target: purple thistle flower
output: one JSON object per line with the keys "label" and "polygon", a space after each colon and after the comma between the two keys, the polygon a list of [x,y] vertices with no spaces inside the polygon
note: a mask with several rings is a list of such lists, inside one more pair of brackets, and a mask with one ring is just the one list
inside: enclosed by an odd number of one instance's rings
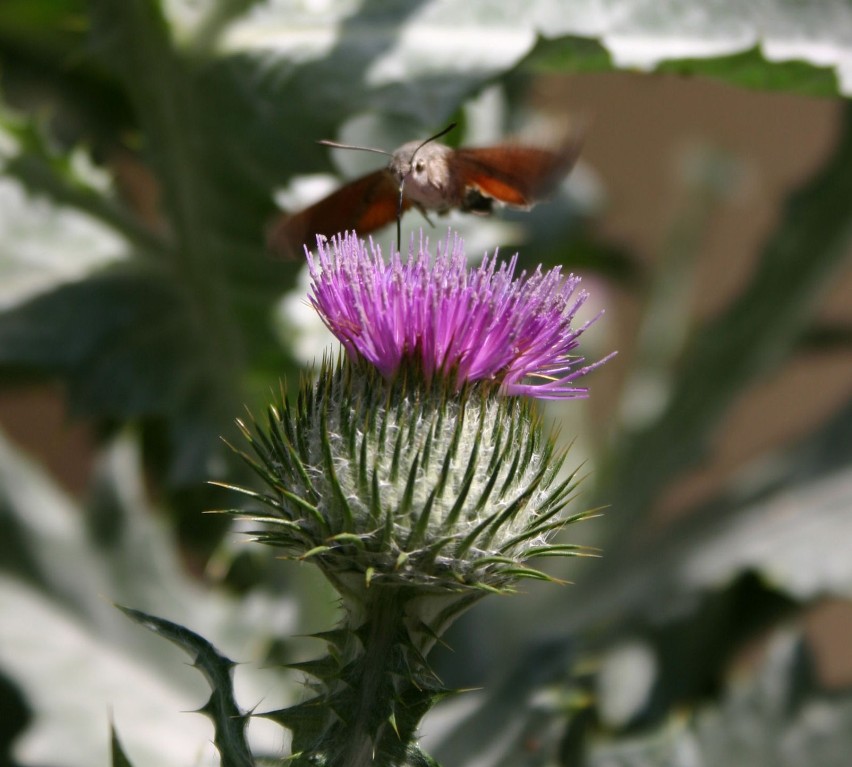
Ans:
{"label": "purple thistle flower", "polygon": [[389,380],[405,361],[417,364],[428,381],[437,376],[449,377],[459,387],[466,382],[491,381],[498,383],[503,393],[549,399],[567,399],[587,396],[587,388],[573,385],[575,381],[613,356],[585,366],[583,358],[570,354],[578,345],[579,337],[595,318],[574,329],[571,322],[589,295],[578,288],[580,277],[562,275],[559,266],[544,273],[539,266],[530,276],[525,271],[515,278],[517,256],[498,265],[497,252],[469,271],[460,236],[450,233],[433,260],[422,235],[419,250],[412,249],[405,263],[397,251],[386,264],[379,248],[371,240],[369,250],[354,232],[318,244],[318,255],[307,254],[312,283],[311,303],[351,357],[362,357],[374,366]]}

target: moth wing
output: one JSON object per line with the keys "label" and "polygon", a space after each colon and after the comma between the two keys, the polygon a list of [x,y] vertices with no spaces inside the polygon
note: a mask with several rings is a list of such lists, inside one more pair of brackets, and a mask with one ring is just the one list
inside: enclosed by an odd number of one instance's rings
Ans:
{"label": "moth wing", "polygon": [[[281,214],[272,222],[267,234],[267,244],[270,251],[276,255],[289,259],[299,258],[303,251],[303,247],[314,248],[318,235],[331,237],[339,233],[354,230],[361,236],[366,235],[395,220],[399,213],[399,191],[398,184],[387,170],[383,169],[366,175],[348,183],[318,202],[295,214]],[[403,201],[403,210],[411,206],[409,202]]]}
{"label": "moth wing", "polygon": [[473,188],[483,195],[511,206],[527,208],[537,201],[550,195],[575,163],[580,147],[573,143],[560,150],[554,150],[510,144],[481,148],[462,148],[455,151],[456,171],[462,186],[465,190]]}

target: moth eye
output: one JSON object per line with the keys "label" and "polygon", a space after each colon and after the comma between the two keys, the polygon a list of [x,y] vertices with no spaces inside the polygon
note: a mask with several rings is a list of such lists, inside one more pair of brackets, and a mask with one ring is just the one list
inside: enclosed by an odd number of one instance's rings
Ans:
{"label": "moth eye", "polygon": [[415,172],[419,173],[423,172],[425,168],[425,164],[423,160],[417,160],[414,167],[415,171]]}

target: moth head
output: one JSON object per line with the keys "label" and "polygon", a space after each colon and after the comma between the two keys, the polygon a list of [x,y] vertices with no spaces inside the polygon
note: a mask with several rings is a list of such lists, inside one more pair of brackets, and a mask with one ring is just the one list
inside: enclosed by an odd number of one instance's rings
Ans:
{"label": "moth head", "polygon": [[430,170],[435,164],[435,160],[440,160],[448,153],[448,148],[442,145],[432,143],[437,139],[445,135],[456,127],[456,123],[452,123],[438,133],[424,140],[408,142],[394,152],[387,168],[398,178],[401,191],[406,181],[410,178],[420,183],[426,183],[429,177]]}

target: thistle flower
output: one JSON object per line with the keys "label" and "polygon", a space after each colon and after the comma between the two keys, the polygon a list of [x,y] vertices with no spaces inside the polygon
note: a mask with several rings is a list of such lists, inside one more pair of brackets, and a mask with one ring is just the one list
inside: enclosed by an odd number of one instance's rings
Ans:
{"label": "thistle flower", "polygon": [[353,233],[328,242],[318,242],[318,256],[307,255],[313,283],[311,303],[351,356],[364,358],[390,379],[406,361],[415,362],[427,381],[437,375],[452,379],[458,388],[466,382],[489,381],[499,383],[503,394],[562,399],[586,396],[588,390],[573,383],[606,360],[583,367],[583,358],[571,356],[581,335],[594,319],[575,329],[571,324],[589,294],[577,288],[581,279],[573,275],[563,278],[559,268],[515,276],[517,257],[498,265],[496,252],[470,273],[460,237],[449,235],[433,261],[421,237],[420,248],[404,262],[397,251],[386,265],[377,246],[369,250]]}
{"label": "thistle flower", "polygon": [[255,539],[280,548],[286,556],[315,562],[341,594],[346,619],[338,630],[320,635],[330,648],[329,658],[299,666],[314,678],[315,697],[297,706],[267,715],[293,731],[294,764],[399,767],[432,764],[415,744],[419,719],[443,691],[425,661],[426,653],[455,617],[488,592],[510,591],[520,578],[549,578],[527,564],[538,557],[579,555],[583,548],[549,541],[555,530],[590,513],[563,514],[576,483],[559,473],[565,457],[545,434],[530,397],[568,399],[587,395],[575,380],[596,367],[571,354],[588,324],[571,326],[586,297],[574,276],[563,278],[558,269],[515,276],[516,258],[499,265],[495,256],[469,272],[459,238],[450,236],[432,260],[425,243],[404,262],[396,253],[386,265],[378,250],[350,235],[320,244],[317,255],[308,257],[313,283],[311,302],[344,346],[347,355],[324,359],[315,380],[303,380],[295,405],[285,397],[268,411],[266,423],[242,426],[254,452],[243,456],[267,486],[263,492],[240,489],[261,503],[261,510],[236,514],[263,524]]}
{"label": "thistle flower", "polygon": [[303,384],[295,408],[285,399],[269,412],[266,427],[243,428],[256,454],[246,458],[274,494],[257,496],[271,511],[253,517],[273,524],[256,537],[299,558],[311,557],[340,589],[345,572],[349,591],[379,583],[451,591],[478,588],[504,590],[520,577],[544,577],[522,563],[535,557],[577,552],[576,548],[548,545],[547,538],[567,521],[560,516],[574,483],[558,476],[565,455],[556,454],[527,398],[501,394],[530,394],[546,398],[573,398],[587,395],[574,380],[597,366],[570,355],[589,322],[575,329],[571,324],[588,295],[577,289],[579,278],[561,276],[559,269],[515,277],[516,258],[499,266],[495,256],[469,272],[460,239],[451,235],[433,260],[424,244],[403,263],[396,253],[386,265],[376,247],[371,252],[353,234],[319,245],[319,254],[308,258],[313,280],[311,302],[343,344],[349,358],[322,362],[316,381]]}

